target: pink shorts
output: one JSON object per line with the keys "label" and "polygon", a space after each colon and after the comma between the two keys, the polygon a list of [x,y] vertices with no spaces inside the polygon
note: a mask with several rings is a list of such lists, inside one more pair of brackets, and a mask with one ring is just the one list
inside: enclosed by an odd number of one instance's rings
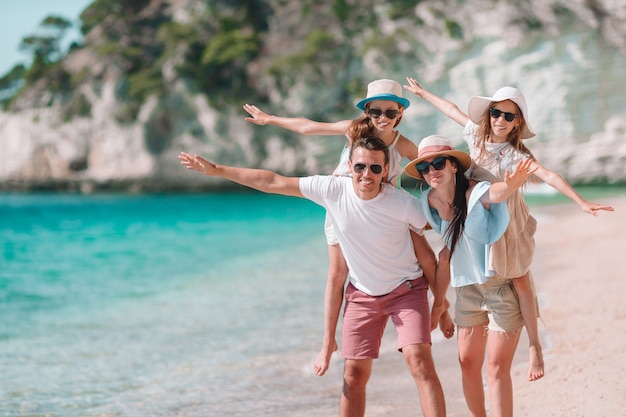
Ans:
{"label": "pink shorts", "polygon": [[431,343],[430,324],[430,310],[427,295],[427,282],[425,278],[421,277],[414,280],[406,281],[388,294],[380,296],[370,296],[357,289],[351,283],[347,286],[345,294],[345,304],[342,329],[342,354],[345,359],[363,359],[378,358],[383,334],[389,316],[395,325],[398,348],[400,352],[404,346],[423,343]]}

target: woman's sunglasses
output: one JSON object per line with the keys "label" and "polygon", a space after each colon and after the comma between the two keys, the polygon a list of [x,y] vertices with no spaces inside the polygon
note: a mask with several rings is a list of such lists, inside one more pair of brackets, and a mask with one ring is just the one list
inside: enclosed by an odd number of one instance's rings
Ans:
{"label": "woman's sunglasses", "polygon": [[[372,108],[367,110],[367,114],[371,117],[375,119],[379,118],[383,113],[381,109]],[[385,111],[384,112],[385,116],[389,119],[395,119],[400,111],[396,110],[389,109]]]}
{"label": "woman's sunglasses", "polygon": [[492,118],[497,119],[501,116],[499,115],[504,115],[504,119],[508,122],[512,122],[518,115],[514,113],[506,112],[493,108],[489,108],[489,112]]}
{"label": "woman's sunglasses", "polygon": [[353,167],[355,173],[359,174],[365,171],[366,168],[369,168],[370,171],[375,174],[380,174],[383,170],[383,166],[378,164],[367,165],[362,163],[355,163]]}
{"label": "woman's sunglasses", "polygon": [[440,156],[429,162],[421,162],[415,165],[415,167],[419,174],[423,176],[429,173],[431,165],[435,170],[441,170],[445,167],[448,157],[444,156]]}

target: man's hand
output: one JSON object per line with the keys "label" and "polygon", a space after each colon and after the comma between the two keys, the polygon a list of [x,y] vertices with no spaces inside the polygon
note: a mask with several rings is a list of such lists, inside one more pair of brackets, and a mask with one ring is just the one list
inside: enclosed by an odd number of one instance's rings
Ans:
{"label": "man's hand", "polygon": [[185,152],[181,152],[178,157],[180,161],[181,165],[185,166],[187,169],[192,170],[211,176],[215,176],[217,171],[216,165],[196,155],[192,155]]}

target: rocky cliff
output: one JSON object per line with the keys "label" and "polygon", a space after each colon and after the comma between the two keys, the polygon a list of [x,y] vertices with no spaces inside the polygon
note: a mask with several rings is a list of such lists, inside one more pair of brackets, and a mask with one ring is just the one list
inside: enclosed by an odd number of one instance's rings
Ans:
{"label": "rocky cliff", "polygon": [[[250,101],[273,113],[329,120],[359,116],[353,103],[364,95],[368,80],[391,77],[402,83],[407,75],[414,76],[430,90],[453,101],[464,110],[472,95],[490,95],[502,85],[516,85],[527,95],[531,121],[538,135],[527,144],[545,166],[558,171],[573,183],[626,183],[626,99],[626,6],[619,0],[532,0],[527,2],[486,0],[360,2],[357,8],[342,0],[325,5],[315,1],[253,1],[240,5],[228,1],[164,0],[120,1],[98,0],[82,13],[84,42],[23,86],[0,114],[0,187],[4,189],[67,189],[88,192],[103,189],[119,189],[132,191],[201,188],[225,185],[221,182],[185,172],[175,156],[182,150],[198,153],[221,163],[268,168],[294,175],[331,172],[343,138],[306,138],[271,127],[247,125],[241,105]],[[460,141],[461,129],[414,96],[400,130],[414,140],[436,132]]]}

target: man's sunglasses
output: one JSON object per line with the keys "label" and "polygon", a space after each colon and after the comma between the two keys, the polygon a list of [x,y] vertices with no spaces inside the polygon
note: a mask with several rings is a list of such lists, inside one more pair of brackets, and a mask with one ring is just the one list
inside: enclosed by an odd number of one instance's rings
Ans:
{"label": "man's sunglasses", "polygon": [[[373,118],[376,119],[380,117],[383,113],[381,109],[372,108],[367,110],[367,114]],[[385,111],[384,112],[385,116],[389,119],[395,119],[400,111],[396,110],[389,109]]]}
{"label": "man's sunglasses", "polygon": [[415,165],[415,167],[419,174],[423,176],[429,173],[431,165],[435,170],[441,170],[445,167],[448,157],[444,156],[440,156],[429,162],[421,162]]}
{"label": "man's sunglasses", "polygon": [[508,122],[512,122],[518,115],[514,113],[506,112],[493,108],[489,108],[489,112],[492,118],[497,119],[501,116],[499,115],[504,115],[504,119]]}
{"label": "man's sunglasses", "polygon": [[357,163],[353,165],[354,172],[358,174],[364,172],[366,168],[369,168],[370,172],[375,173],[373,174],[378,174],[382,173],[383,169],[383,166],[378,164],[367,165],[362,163]]}

